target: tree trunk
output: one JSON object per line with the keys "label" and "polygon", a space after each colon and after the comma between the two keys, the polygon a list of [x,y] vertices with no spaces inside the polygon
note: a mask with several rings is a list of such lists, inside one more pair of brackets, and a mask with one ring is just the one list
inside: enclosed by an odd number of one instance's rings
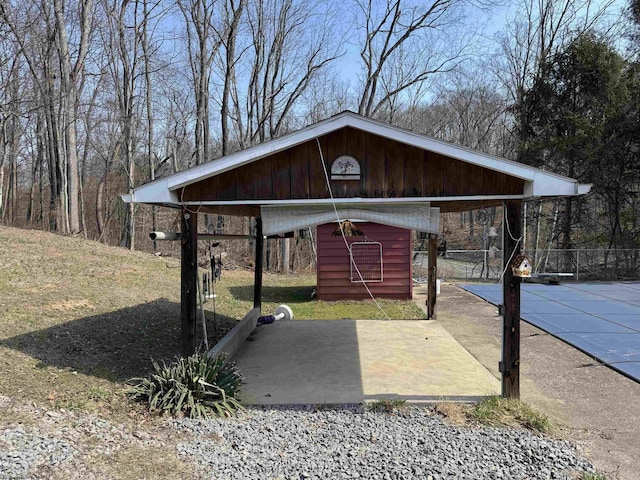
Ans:
{"label": "tree trunk", "polygon": [[82,68],[87,49],[89,21],[87,25],[88,12],[91,10],[92,0],[85,1],[82,6],[83,17],[81,21],[82,33],[80,52],[76,66],[72,71],[64,12],[64,0],[53,0],[56,23],[56,30],[61,78],[61,114],[65,122],[64,134],[66,158],[65,166],[67,185],[66,193],[68,205],[68,225],[70,234],[80,232],[79,185],[79,176],[77,146],[77,137],[76,120],[78,99],[78,92],[77,77]]}
{"label": "tree trunk", "polygon": [[96,223],[98,240],[103,241],[104,239],[104,194],[106,183],[106,173],[101,179],[98,185],[96,195]]}
{"label": "tree trunk", "polygon": [[236,84],[235,76],[236,48],[236,40],[239,23],[246,0],[240,0],[236,9],[234,8],[233,1],[230,2],[231,11],[233,14],[233,18],[229,26],[225,43],[226,56],[225,67],[225,75],[221,107],[222,155],[229,153],[229,139],[230,135],[229,128],[229,103],[232,85]]}
{"label": "tree trunk", "polygon": [[562,227],[562,236],[563,240],[562,247],[564,254],[563,267],[566,272],[572,271],[572,260],[573,256],[571,249],[573,248],[571,234],[572,221],[573,201],[572,197],[567,197],[565,200],[566,204]]}
{"label": "tree trunk", "polygon": [[290,245],[289,238],[283,238],[280,240],[281,244],[281,252],[280,259],[281,263],[280,268],[280,272],[286,274],[290,274]]}
{"label": "tree trunk", "polygon": [[[151,81],[151,66],[149,50],[148,23],[148,1],[145,0],[143,4],[144,15],[144,19],[142,27],[142,50],[144,59],[145,75],[147,124],[147,153],[150,177],[150,181],[155,181],[156,171],[153,145],[154,139],[154,125],[152,95],[153,91]],[[154,205],[151,210],[152,218],[152,231],[157,231],[157,207]],[[153,244],[153,251],[157,252],[157,243],[154,239]]]}

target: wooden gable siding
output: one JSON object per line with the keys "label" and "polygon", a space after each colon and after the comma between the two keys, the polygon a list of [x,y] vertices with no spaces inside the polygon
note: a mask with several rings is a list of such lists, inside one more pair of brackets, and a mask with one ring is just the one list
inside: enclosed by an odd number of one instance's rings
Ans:
{"label": "wooden gable siding", "polygon": [[[522,195],[524,184],[523,180],[381,137],[348,126],[318,138],[323,158],[328,172],[334,159],[341,155],[351,155],[359,161],[361,169],[361,180],[331,180],[332,195],[337,198],[386,198],[479,195]],[[184,201],[268,200],[311,199],[330,198],[317,142],[313,140],[251,163],[187,186],[181,194]]]}
{"label": "wooden gable siding", "polygon": [[[368,223],[357,223],[358,228],[366,235],[367,240],[381,242],[383,255],[383,282],[367,283],[368,287],[376,298],[408,299],[412,298],[412,265],[411,258],[412,246],[410,230],[367,222]],[[350,279],[350,264],[349,253],[342,236],[334,237],[330,235],[337,227],[335,223],[317,226],[317,252],[318,256],[317,277],[317,299],[322,300],[333,301],[351,299],[370,299],[369,295],[361,283],[352,283]],[[363,237],[347,237],[349,243],[363,241]]]}

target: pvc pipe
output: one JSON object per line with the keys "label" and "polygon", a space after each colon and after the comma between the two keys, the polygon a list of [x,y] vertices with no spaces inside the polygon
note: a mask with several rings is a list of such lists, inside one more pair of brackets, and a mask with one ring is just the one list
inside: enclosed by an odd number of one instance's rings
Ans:
{"label": "pvc pipe", "polygon": [[[255,239],[255,236],[251,235],[228,235],[220,234],[198,233],[198,240],[224,240]],[[163,232],[153,231],[149,233],[149,238],[154,241],[158,240],[162,240],[173,241],[181,239],[181,234],[174,232]]]}
{"label": "pvc pipe", "polygon": [[153,231],[149,233],[149,236],[150,240],[154,241],[159,240],[179,240],[181,239],[181,235],[180,233],[170,232],[163,232]]}

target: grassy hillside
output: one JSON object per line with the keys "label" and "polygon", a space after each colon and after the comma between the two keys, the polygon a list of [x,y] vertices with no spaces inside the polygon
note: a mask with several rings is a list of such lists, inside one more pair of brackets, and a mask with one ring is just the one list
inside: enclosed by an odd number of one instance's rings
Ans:
{"label": "grassy hillside", "polygon": [[[43,232],[0,227],[0,362],[0,394],[51,407],[61,407],[108,414],[125,413],[130,407],[122,394],[123,382],[132,377],[145,376],[149,371],[150,359],[169,360],[179,353],[180,272],[178,259],[157,257],[147,253],[132,252],[77,238],[63,237]],[[310,300],[315,280],[314,275],[294,276],[264,275],[263,311],[270,314],[280,302],[290,304],[297,318],[382,318],[382,314],[372,302],[319,302]],[[248,271],[224,271],[220,282],[216,284],[216,332],[214,328],[211,300],[206,304],[210,342],[215,333],[220,337],[252,307],[253,273]],[[391,318],[423,318],[423,313],[411,302],[382,301],[383,308]]]}
{"label": "grassy hillside", "polygon": [[4,364],[0,372],[0,393],[55,407],[77,407],[90,410],[121,408],[119,382],[148,371],[149,357],[171,357],[178,352],[179,268],[167,268],[167,261],[148,254],[131,253],[124,250],[81,239],[64,237],[36,231],[0,228],[0,357]]}

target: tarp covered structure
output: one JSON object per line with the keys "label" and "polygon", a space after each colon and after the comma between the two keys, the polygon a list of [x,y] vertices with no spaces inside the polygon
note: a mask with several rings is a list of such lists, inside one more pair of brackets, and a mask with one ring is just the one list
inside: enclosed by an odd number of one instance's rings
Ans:
{"label": "tarp covered structure", "polygon": [[275,235],[328,223],[347,220],[358,220],[378,223],[428,233],[438,234],[440,213],[439,208],[430,207],[429,202],[423,203],[373,204],[338,204],[334,205],[272,206],[268,205],[262,206],[260,210],[262,219],[263,231],[264,235]]}

